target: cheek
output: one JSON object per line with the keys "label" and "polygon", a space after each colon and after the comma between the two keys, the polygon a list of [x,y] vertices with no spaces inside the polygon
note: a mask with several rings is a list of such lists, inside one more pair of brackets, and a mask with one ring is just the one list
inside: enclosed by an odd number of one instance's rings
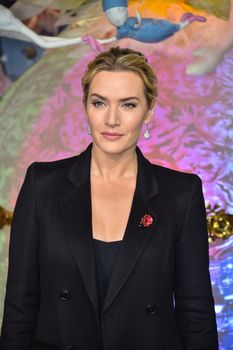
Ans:
{"label": "cheek", "polygon": [[89,123],[91,129],[94,137],[95,134],[96,136],[106,128],[106,126],[103,120],[104,120],[104,118],[95,114],[94,118],[91,118],[88,123]]}
{"label": "cheek", "polygon": [[140,134],[142,127],[142,123],[136,123],[138,124],[132,123],[130,124],[128,124],[124,126],[124,130],[130,135],[135,135],[136,137],[139,133]]}
{"label": "cheek", "polygon": [[86,116],[90,125],[94,125],[93,126],[101,124],[103,121],[103,113],[101,113],[101,112],[97,110],[93,110],[93,107],[92,109],[91,107],[86,109]]}
{"label": "cheek", "polygon": [[144,120],[145,118],[141,116],[141,113],[139,116],[135,115],[129,117],[131,118],[125,118],[125,125],[129,130],[137,132],[138,131],[140,131],[144,123]]}

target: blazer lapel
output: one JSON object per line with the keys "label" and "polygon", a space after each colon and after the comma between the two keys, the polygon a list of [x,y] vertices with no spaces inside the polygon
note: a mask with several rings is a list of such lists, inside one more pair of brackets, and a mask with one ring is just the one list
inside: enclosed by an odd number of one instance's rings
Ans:
{"label": "blazer lapel", "polygon": [[[74,185],[70,188],[66,197],[60,201],[64,226],[65,230],[72,253],[82,276],[87,292],[94,307],[97,318],[99,313],[98,294],[98,290],[95,261],[95,255],[92,234],[91,192],[90,179],[90,174],[91,152],[92,145],[89,145],[86,151],[80,154],[76,160],[68,175],[70,182]],[[108,308],[122,288],[149,240],[150,237],[153,233],[159,217],[156,208],[150,207],[150,202],[159,192],[157,183],[150,163],[142,154],[138,147],[137,149],[138,165],[138,171],[135,191],[131,209],[122,245],[117,258],[106,296],[102,311]],[[141,219],[145,214],[149,214],[153,219],[152,225],[144,227],[140,223]]]}
{"label": "blazer lapel", "polygon": [[[138,147],[137,149],[138,163],[138,171],[136,187],[133,200],[130,214],[123,240],[123,242],[118,255],[108,289],[103,307],[103,312],[107,309],[125,284],[126,280],[130,274],[143,251],[149,239],[154,232],[154,230],[159,218],[159,214],[157,213],[156,208],[151,207],[150,204],[151,199],[155,197],[159,192],[157,183],[150,163],[142,154]],[[147,226],[140,225],[140,221],[145,214],[149,214],[153,219],[152,225]]]}
{"label": "blazer lapel", "polygon": [[98,294],[96,274],[94,249],[92,239],[91,201],[90,186],[90,170],[91,144],[87,149],[87,150],[78,156],[74,165],[68,175],[68,178],[75,187],[71,186],[70,194],[64,199],[60,201],[64,226],[65,230],[72,253],[80,271],[85,286],[97,316],[99,311],[98,306]]}

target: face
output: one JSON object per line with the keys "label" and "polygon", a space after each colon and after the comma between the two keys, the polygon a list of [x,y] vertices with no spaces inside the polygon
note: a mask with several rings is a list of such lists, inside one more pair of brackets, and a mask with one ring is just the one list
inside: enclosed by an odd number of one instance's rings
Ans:
{"label": "face", "polygon": [[93,142],[93,147],[97,147],[106,153],[119,154],[130,149],[135,149],[143,124],[149,122],[153,111],[148,109],[147,103],[145,95],[143,81],[136,73],[127,71],[121,72],[117,72],[101,71],[94,76],[90,85],[86,108],[86,114],[91,131]]}

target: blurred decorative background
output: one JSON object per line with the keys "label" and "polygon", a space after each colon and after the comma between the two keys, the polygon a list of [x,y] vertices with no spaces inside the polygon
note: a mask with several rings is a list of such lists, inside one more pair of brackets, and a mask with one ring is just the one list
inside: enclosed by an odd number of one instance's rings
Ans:
{"label": "blurred decorative background", "polygon": [[[46,35],[73,38],[88,36],[87,42],[70,46],[50,49],[45,49],[32,42],[11,38],[0,30],[0,52],[1,56],[0,73],[0,206],[12,211],[28,165],[34,161],[47,161],[69,157],[82,151],[92,141],[86,131],[86,126],[82,105],[81,77],[88,61],[94,57],[99,50],[116,45],[140,50],[146,55],[158,76],[159,82],[159,95],[152,122],[150,123],[151,139],[147,141],[141,137],[139,145],[146,156],[153,162],[179,170],[196,173],[202,178],[205,198],[208,209],[210,233],[210,269],[215,300],[220,344],[220,350],[233,349],[233,239],[232,235],[233,193],[233,85],[232,77],[233,67],[233,28],[232,1],[228,0],[216,1],[212,0],[168,1],[147,0],[143,1],[129,1],[128,14],[135,17],[137,10],[142,18],[165,19],[178,24],[183,12],[191,12],[206,18],[206,22],[195,21],[165,40],[148,44],[127,37],[107,43],[101,44],[92,39],[106,39],[116,36],[116,29],[108,20],[101,6],[101,1],[74,1],[44,0],[26,1],[16,1],[0,1],[2,5],[11,10],[22,23],[39,35]],[[0,232],[0,320],[4,301],[10,225],[2,225]]]}

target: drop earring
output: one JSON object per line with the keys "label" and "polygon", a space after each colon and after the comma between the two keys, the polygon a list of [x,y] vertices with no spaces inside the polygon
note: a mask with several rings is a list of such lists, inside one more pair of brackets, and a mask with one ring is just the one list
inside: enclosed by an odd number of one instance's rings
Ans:
{"label": "drop earring", "polygon": [[91,135],[91,130],[89,125],[87,125],[87,131],[88,135]]}
{"label": "drop earring", "polygon": [[150,133],[148,128],[146,125],[146,129],[144,133],[144,137],[146,140],[150,138]]}

